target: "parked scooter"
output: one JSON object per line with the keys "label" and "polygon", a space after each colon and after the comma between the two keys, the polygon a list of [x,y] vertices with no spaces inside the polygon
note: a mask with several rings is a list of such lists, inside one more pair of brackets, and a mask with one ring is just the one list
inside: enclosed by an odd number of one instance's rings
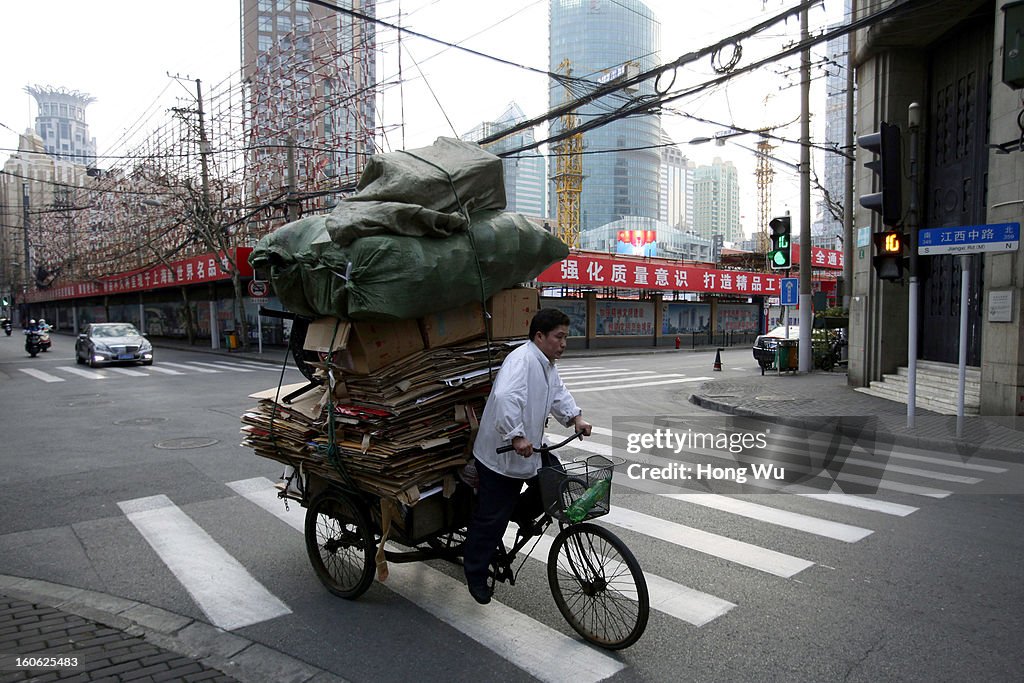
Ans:
{"label": "parked scooter", "polygon": [[12,333],[12,325],[10,320],[5,318],[2,323],[3,328],[6,336],[10,336]]}
{"label": "parked scooter", "polygon": [[37,331],[33,330],[26,330],[25,333],[26,337],[25,346],[25,350],[31,357],[35,357],[42,349],[40,343],[41,334]]}

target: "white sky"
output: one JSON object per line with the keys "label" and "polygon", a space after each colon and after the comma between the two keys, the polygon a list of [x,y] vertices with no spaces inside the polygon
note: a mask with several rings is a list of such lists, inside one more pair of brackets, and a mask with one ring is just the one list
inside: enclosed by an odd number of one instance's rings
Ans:
{"label": "white sky", "polygon": [[[168,117],[167,108],[188,103],[185,88],[167,77],[168,73],[200,78],[208,87],[221,82],[239,69],[239,0],[100,0],[49,0],[45,3],[0,1],[0,25],[5,27],[3,46],[8,61],[0,72],[0,157],[6,158],[17,145],[17,134],[34,125],[35,101],[22,89],[31,83],[83,91],[96,98],[85,114],[100,155],[121,152],[115,143],[141,120],[143,133]],[[547,110],[547,78],[409,36],[402,55],[405,147],[423,146],[444,135],[461,134],[485,120],[494,120],[514,99],[530,118]],[[536,69],[547,70],[547,0],[380,0],[376,16],[396,24],[400,6],[403,27]],[[796,57],[676,103],[677,108],[696,116],[749,129],[792,123],[776,133],[793,141],[799,137]],[[668,62],[754,24],[795,4],[798,0],[646,0],[662,25],[662,62]],[[733,144],[684,146],[683,151],[698,164],[710,163],[716,156],[733,161],[739,169],[744,231],[751,232],[756,218],[755,159],[751,152]],[[772,53],[799,36],[799,21],[795,19],[744,43],[742,65]],[[776,165],[772,209],[800,215],[797,176],[788,167]],[[728,126],[707,125],[676,115],[663,117],[663,126],[677,142],[714,134]],[[378,77],[391,79],[398,72],[394,32],[381,27],[378,34]],[[824,78],[812,82],[812,137],[823,142]],[[819,4],[810,13],[811,30],[841,20],[841,0],[826,0],[829,15]],[[701,83],[713,74],[706,58],[678,73],[675,86]],[[381,99],[383,122],[391,127],[400,123],[399,88],[392,88]],[[794,163],[800,154],[796,145],[782,145],[774,155]],[[395,128],[387,135],[390,148],[402,148],[402,129]],[[734,139],[749,148],[757,144],[754,135]],[[411,61],[419,62],[423,79]],[[824,55],[824,44],[814,54]]]}

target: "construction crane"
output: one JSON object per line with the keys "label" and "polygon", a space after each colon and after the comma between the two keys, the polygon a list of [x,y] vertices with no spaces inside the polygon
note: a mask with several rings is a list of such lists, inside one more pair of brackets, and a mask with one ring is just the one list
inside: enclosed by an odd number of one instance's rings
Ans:
{"label": "construction crane", "polygon": [[[572,249],[580,247],[580,203],[583,179],[582,169],[583,161],[583,133],[574,133],[554,145],[556,169],[553,179],[556,185],[557,205],[556,219],[557,223],[556,236]],[[578,126],[578,117],[574,111],[570,111],[560,117],[562,131],[571,131]],[[567,78],[571,76],[571,62],[566,58],[561,63],[558,68]],[[565,102],[574,99],[566,85]]]}
{"label": "construction crane", "polygon": [[758,159],[755,174],[758,196],[758,230],[755,237],[757,253],[767,253],[769,241],[768,234],[768,226],[771,219],[771,190],[774,174],[770,153],[776,148],[766,139],[761,139],[757,144]]}

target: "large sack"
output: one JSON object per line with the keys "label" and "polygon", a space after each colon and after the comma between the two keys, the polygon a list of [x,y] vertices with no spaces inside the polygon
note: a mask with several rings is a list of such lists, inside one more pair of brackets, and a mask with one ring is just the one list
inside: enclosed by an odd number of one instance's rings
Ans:
{"label": "large sack", "polygon": [[369,159],[357,186],[357,193],[339,203],[327,220],[327,228],[336,244],[346,246],[361,237],[383,233],[443,237],[466,230],[466,215],[483,210],[504,209],[506,202],[501,159],[474,144],[441,137],[428,147],[375,155]]}
{"label": "large sack", "polygon": [[482,300],[501,290],[532,279],[550,265],[565,258],[569,250],[563,242],[517,213],[491,211],[472,215],[469,231],[442,240],[401,236],[376,236],[359,239],[350,246],[348,253],[352,266],[347,289],[347,315],[354,319],[396,319],[413,318]]}
{"label": "large sack", "polygon": [[253,267],[269,272],[273,289],[287,310],[310,317],[331,316],[355,319],[409,319],[479,301],[511,286],[531,280],[551,264],[568,256],[566,245],[519,214],[488,210],[471,216],[471,229],[444,239],[386,234],[360,238],[343,248],[330,239],[324,216],[312,216],[287,224],[260,240],[249,259]]}

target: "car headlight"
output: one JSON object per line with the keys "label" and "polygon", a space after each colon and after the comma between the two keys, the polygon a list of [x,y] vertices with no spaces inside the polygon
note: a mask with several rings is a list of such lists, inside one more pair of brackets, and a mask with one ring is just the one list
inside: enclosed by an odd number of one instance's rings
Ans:
{"label": "car headlight", "polygon": [[153,349],[152,344],[147,340],[143,340],[140,345],[140,352],[151,352]]}
{"label": "car headlight", "polygon": [[94,350],[99,352],[110,353],[110,349],[102,342],[93,342]]}

